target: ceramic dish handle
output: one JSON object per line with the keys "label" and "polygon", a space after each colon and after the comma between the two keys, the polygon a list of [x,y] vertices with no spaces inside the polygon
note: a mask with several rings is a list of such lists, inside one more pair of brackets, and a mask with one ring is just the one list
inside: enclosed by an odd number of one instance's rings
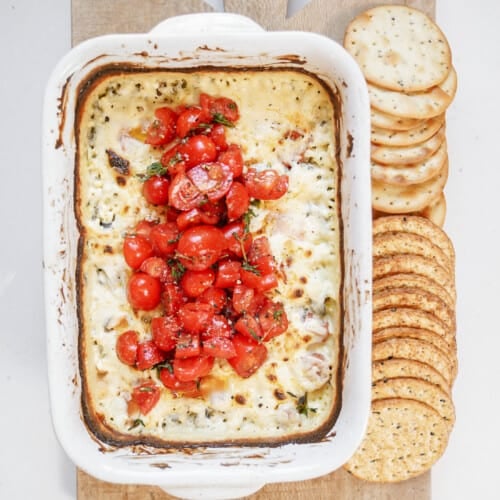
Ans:
{"label": "ceramic dish handle", "polygon": [[149,33],[157,35],[168,34],[205,34],[212,33],[216,34],[221,33],[260,32],[265,31],[262,27],[249,18],[241,15],[228,13],[198,13],[194,14],[187,14],[166,19],[154,27]]}

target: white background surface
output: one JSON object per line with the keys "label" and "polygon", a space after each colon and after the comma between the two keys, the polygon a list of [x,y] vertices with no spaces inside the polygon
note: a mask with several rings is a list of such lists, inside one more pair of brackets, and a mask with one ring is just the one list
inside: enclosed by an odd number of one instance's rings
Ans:
{"label": "white background surface", "polygon": [[[70,47],[70,0],[0,0],[0,299],[0,428],[2,435],[0,450],[0,499],[18,500],[33,499],[67,500],[76,498],[75,470],[57,443],[51,426],[48,397],[42,286],[42,254],[40,137],[42,98],[45,82],[57,61]],[[499,128],[500,104],[500,3],[495,0],[461,1],[437,0],[437,20],[450,41],[459,78],[459,90],[447,117],[447,132],[450,161],[450,176],[446,190],[449,210],[445,227],[456,245],[457,259],[459,373],[454,389],[457,420],[446,454],[432,470],[433,500],[464,499],[488,500],[500,498],[498,479],[500,440],[499,422],[500,336],[497,317],[500,306],[500,228],[498,203],[500,198]]]}

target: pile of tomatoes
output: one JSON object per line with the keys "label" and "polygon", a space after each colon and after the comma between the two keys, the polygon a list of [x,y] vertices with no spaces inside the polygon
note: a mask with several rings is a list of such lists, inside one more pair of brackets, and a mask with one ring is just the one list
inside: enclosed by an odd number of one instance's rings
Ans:
{"label": "pile of tomatoes", "polygon": [[[142,341],[137,331],[129,330],[118,336],[116,348],[120,361],[141,370],[158,367],[160,381],[174,393],[194,397],[200,396],[200,380],[211,372],[216,358],[226,359],[238,375],[245,378],[251,376],[267,359],[266,342],[286,331],[289,322],[282,304],[270,298],[270,292],[278,286],[278,271],[267,237],[252,235],[248,225],[254,200],[273,200],[285,195],[288,187],[288,177],[270,168],[259,171],[253,168],[244,169],[243,156],[238,144],[227,144],[225,128],[234,126],[239,118],[238,106],[232,99],[201,94],[198,105],[173,109],[166,106],[156,109],[154,119],[147,131],[145,142],[162,150],[161,161],[150,166],[143,184],[143,195],[149,203],[166,207],[163,222],[139,221],[133,232],[124,237],[123,250],[125,261],[132,270],[127,286],[128,301],[134,310],[156,310],[160,305],[162,314],[151,319],[151,339]],[[160,390],[151,379],[134,389],[132,399],[143,414],[147,414],[160,398]]]}

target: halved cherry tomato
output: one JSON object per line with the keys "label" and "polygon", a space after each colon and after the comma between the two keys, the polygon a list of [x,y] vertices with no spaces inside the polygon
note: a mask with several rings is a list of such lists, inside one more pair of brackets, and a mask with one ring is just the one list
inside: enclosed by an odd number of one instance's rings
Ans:
{"label": "halved cherry tomato", "polygon": [[176,145],[165,151],[162,155],[160,161],[163,166],[167,169],[170,175],[175,175],[179,173],[183,173],[186,169],[186,165],[183,157],[180,151],[180,145],[176,143]]}
{"label": "halved cherry tomato", "polygon": [[243,284],[238,284],[233,288],[232,301],[233,309],[240,314],[253,312],[251,310],[254,303],[254,296],[255,294],[254,289]]}
{"label": "halved cherry tomato", "polygon": [[155,224],[154,222],[144,219],[140,221],[139,221],[135,227],[134,231],[134,235],[135,234],[144,238],[147,240],[151,239],[150,238],[150,233]]}
{"label": "halved cherry tomato", "polygon": [[206,355],[191,357],[182,359],[178,358],[174,359],[173,364],[174,374],[179,381],[186,382],[197,380],[201,377],[208,375],[212,369],[214,364],[214,358]]}
{"label": "halved cherry tomato", "polygon": [[153,381],[149,380],[142,383],[138,386],[133,389],[132,394],[132,400],[138,405],[140,413],[144,415],[148,414],[154,407],[158,402],[160,398],[160,389]]}
{"label": "halved cherry tomato", "polygon": [[277,287],[278,285],[278,281],[276,275],[272,273],[261,275],[258,269],[250,270],[242,268],[240,275],[242,283],[247,286],[255,289],[260,292],[268,291]]}
{"label": "halved cherry tomato", "polygon": [[216,147],[217,151],[222,152],[227,150],[228,146],[226,139],[225,129],[223,125],[219,124],[213,124],[208,134],[214,143]]}
{"label": "halved cherry tomato", "polygon": [[153,247],[150,241],[144,237],[138,234],[125,236],[123,244],[123,252],[126,263],[134,270],[139,269],[144,260],[154,255]]}
{"label": "halved cherry tomato", "polygon": [[268,169],[260,171],[250,167],[244,177],[244,183],[250,197],[262,200],[275,200],[280,198],[288,191],[288,176],[279,174],[273,169]]}
{"label": "halved cherry tomato", "polygon": [[220,312],[226,306],[227,300],[227,296],[225,290],[213,286],[205,290],[198,298],[198,302],[206,303],[213,307],[215,313]]}
{"label": "halved cherry tomato", "polygon": [[161,299],[162,287],[159,280],[143,272],[135,272],[129,279],[127,286],[127,297],[129,302],[134,309],[145,310],[151,310],[157,307]]}
{"label": "halved cherry tomato", "polygon": [[233,174],[228,166],[217,162],[199,164],[187,171],[186,175],[200,192],[210,201],[216,201],[222,198],[229,190],[231,186],[233,178]]}
{"label": "halved cherry tomato", "polygon": [[163,107],[155,109],[155,118],[148,128],[146,134],[146,143],[154,146],[158,146],[166,144],[175,138],[176,130],[177,114],[171,109],[167,107]]}
{"label": "halved cherry tomato", "polygon": [[137,369],[142,370],[150,369],[157,364],[165,360],[166,356],[151,339],[147,341],[139,342],[137,349],[137,360],[136,365]]}
{"label": "halved cherry tomato", "polygon": [[195,271],[188,269],[183,275],[181,279],[180,284],[186,296],[193,298],[200,295],[214,284],[215,278],[215,271],[210,268],[200,271]]}
{"label": "halved cherry tomato", "polygon": [[240,218],[248,210],[250,203],[250,199],[247,191],[244,185],[238,182],[233,182],[226,196],[227,216],[230,221]]}
{"label": "halved cherry tomato", "polygon": [[136,364],[137,354],[137,349],[139,341],[139,337],[137,332],[133,330],[129,330],[119,335],[116,342],[116,351],[117,355],[121,362],[130,366],[134,366]]}
{"label": "halved cherry tomato", "polygon": [[218,162],[227,165],[231,170],[233,174],[233,178],[236,179],[242,175],[244,163],[243,158],[240,147],[235,144],[230,144],[224,151],[220,153],[217,159]]}
{"label": "halved cherry tomato", "polygon": [[221,228],[224,237],[227,250],[236,256],[240,258],[247,254],[251,247],[253,239],[251,233],[246,231],[244,223],[240,221],[234,221]]}
{"label": "halved cherry tomato", "polygon": [[211,116],[216,119],[220,116],[232,123],[236,122],[239,118],[239,114],[238,107],[235,101],[226,97],[215,97],[202,93],[199,98],[201,107]]}
{"label": "halved cherry tomato", "polygon": [[225,248],[225,239],[223,233],[216,227],[209,225],[201,225],[189,228],[182,234],[179,240],[177,248],[177,255],[180,262],[188,269],[199,271],[207,269],[217,261]]}
{"label": "halved cherry tomato", "polygon": [[237,283],[240,278],[241,263],[239,260],[229,259],[226,259],[219,261],[218,266],[215,282],[215,286],[219,288],[233,288]]}
{"label": "halved cherry tomato", "polygon": [[178,338],[182,330],[181,322],[173,315],[167,315],[165,316],[154,317],[151,321],[152,338],[157,347],[163,351],[167,352],[172,350],[176,347]]}
{"label": "halved cherry tomato", "polygon": [[184,160],[186,167],[190,168],[201,163],[213,162],[217,156],[217,151],[216,146],[212,139],[205,135],[198,134],[190,137],[179,146],[179,150]]}
{"label": "halved cherry tomato", "polygon": [[156,254],[163,257],[168,257],[173,255],[177,247],[177,243],[180,235],[177,225],[173,222],[167,222],[163,223],[160,223],[153,227],[151,231],[150,238],[152,242],[153,248]]}
{"label": "halved cherry tomato", "polygon": [[228,359],[233,357],[237,354],[235,348],[231,339],[227,337],[212,337],[207,339],[202,342],[202,353],[205,355],[215,357],[217,358]]}
{"label": "halved cherry tomato", "polygon": [[200,205],[204,199],[204,195],[201,192],[186,174],[182,173],[179,173],[172,179],[169,190],[169,203],[175,208],[182,211],[190,210]]}
{"label": "halved cherry tomato", "polygon": [[195,225],[206,224],[214,225],[218,222],[223,213],[223,207],[220,207],[219,203],[206,201],[208,202],[201,204],[199,208],[194,208],[188,211],[182,212],[177,218],[176,223],[179,229],[182,230]]}
{"label": "halved cherry tomato", "polygon": [[180,286],[171,283],[165,285],[162,297],[162,300],[165,311],[165,314],[170,315],[176,314],[180,307],[187,301],[187,297],[185,297]]}
{"label": "halved cherry tomato", "polygon": [[246,337],[250,338],[256,341],[260,341],[263,335],[263,332],[259,323],[253,316],[249,314],[245,314],[240,317],[236,322],[234,326],[235,330]]}
{"label": "halved cherry tomato", "polygon": [[175,358],[183,359],[186,358],[198,356],[201,354],[200,338],[198,334],[190,334],[184,333],[179,336],[175,352]]}
{"label": "halved cherry tomato", "polygon": [[285,311],[283,307],[283,304],[269,300],[268,299],[259,312],[258,319],[263,331],[263,339],[266,341],[283,333],[288,329],[288,319]]}
{"label": "halved cherry tomato", "polygon": [[167,178],[159,175],[154,175],[149,178],[143,183],[143,187],[142,191],[145,198],[148,202],[154,205],[163,205],[167,203],[168,199],[168,194],[169,182]]}
{"label": "halved cherry tomato", "polygon": [[176,124],[178,137],[183,138],[187,136],[191,132],[195,131],[208,122],[209,118],[206,113],[200,108],[194,107],[190,107],[181,112],[177,120]]}
{"label": "halved cherry tomato", "polygon": [[245,336],[237,334],[232,339],[236,352],[236,356],[232,357],[228,361],[238,375],[244,378],[248,378],[264,363],[267,358],[267,349],[265,345]]}
{"label": "halved cherry tomato", "polygon": [[260,236],[254,239],[253,240],[247,255],[248,255],[248,259],[252,264],[256,264],[261,258],[269,257],[273,258],[269,240],[266,235]]}
{"label": "halved cherry tomato", "polygon": [[216,337],[224,337],[228,338],[232,337],[234,332],[233,328],[227,319],[223,315],[215,314],[212,318],[206,329],[202,334],[202,338],[204,339]]}
{"label": "halved cherry tomato", "polygon": [[210,323],[214,315],[214,310],[209,304],[197,302],[188,302],[180,307],[177,313],[178,317],[186,331],[191,334],[199,334],[205,330]]}
{"label": "halved cherry tomato", "polygon": [[160,280],[162,283],[166,283],[172,280],[169,266],[163,258],[153,256],[155,257],[150,257],[144,261],[142,263],[139,269],[149,275]]}
{"label": "halved cherry tomato", "polygon": [[159,376],[161,381],[165,387],[176,393],[180,393],[185,397],[198,397],[200,394],[198,387],[197,381],[182,382],[173,374],[173,367],[171,372],[169,368],[164,368],[160,370]]}

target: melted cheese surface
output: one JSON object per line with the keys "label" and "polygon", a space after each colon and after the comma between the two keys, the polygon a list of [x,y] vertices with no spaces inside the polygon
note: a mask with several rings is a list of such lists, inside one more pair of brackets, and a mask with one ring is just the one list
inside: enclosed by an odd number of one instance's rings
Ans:
{"label": "melted cheese surface", "polygon": [[[100,79],[84,98],[78,130],[77,201],[76,210],[81,229],[80,292],[80,350],[88,424],[92,429],[97,421],[106,428],[105,435],[122,439],[152,438],[168,444],[286,440],[307,437],[333,419],[339,399],[340,329],[341,244],[334,111],[333,103],[325,87],[312,76],[294,70],[258,71],[145,72],[112,74]],[[289,321],[289,331],[267,343],[269,355],[264,365],[248,379],[241,379],[225,360],[217,360],[212,373],[202,385],[204,399],[175,397],[162,386],[155,369],[142,372],[121,363],[115,354],[116,336],[129,329],[138,330],[141,340],[150,339],[150,320],[162,310],[134,313],[126,299],[126,283],[130,273],[122,254],[123,237],[141,219],[163,220],[162,210],[147,205],[141,193],[141,181],[136,177],[161,156],[161,151],[144,144],[130,132],[146,126],[156,107],[163,105],[196,104],[201,92],[233,98],[239,106],[240,118],[235,127],[226,129],[227,140],[241,145],[246,165],[260,169],[273,168],[289,176],[289,192],[280,200],[260,202],[251,221],[251,231],[267,235],[282,275],[278,288],[271,296],[283,302]],[[135,427],[127,408],[133,387],[150,377],[163,389],[160,401],[147,416],[140,416],[142,424]],[[124,175],[111,167],[106,152],[109,148],[129,162],[129,175]]]}

